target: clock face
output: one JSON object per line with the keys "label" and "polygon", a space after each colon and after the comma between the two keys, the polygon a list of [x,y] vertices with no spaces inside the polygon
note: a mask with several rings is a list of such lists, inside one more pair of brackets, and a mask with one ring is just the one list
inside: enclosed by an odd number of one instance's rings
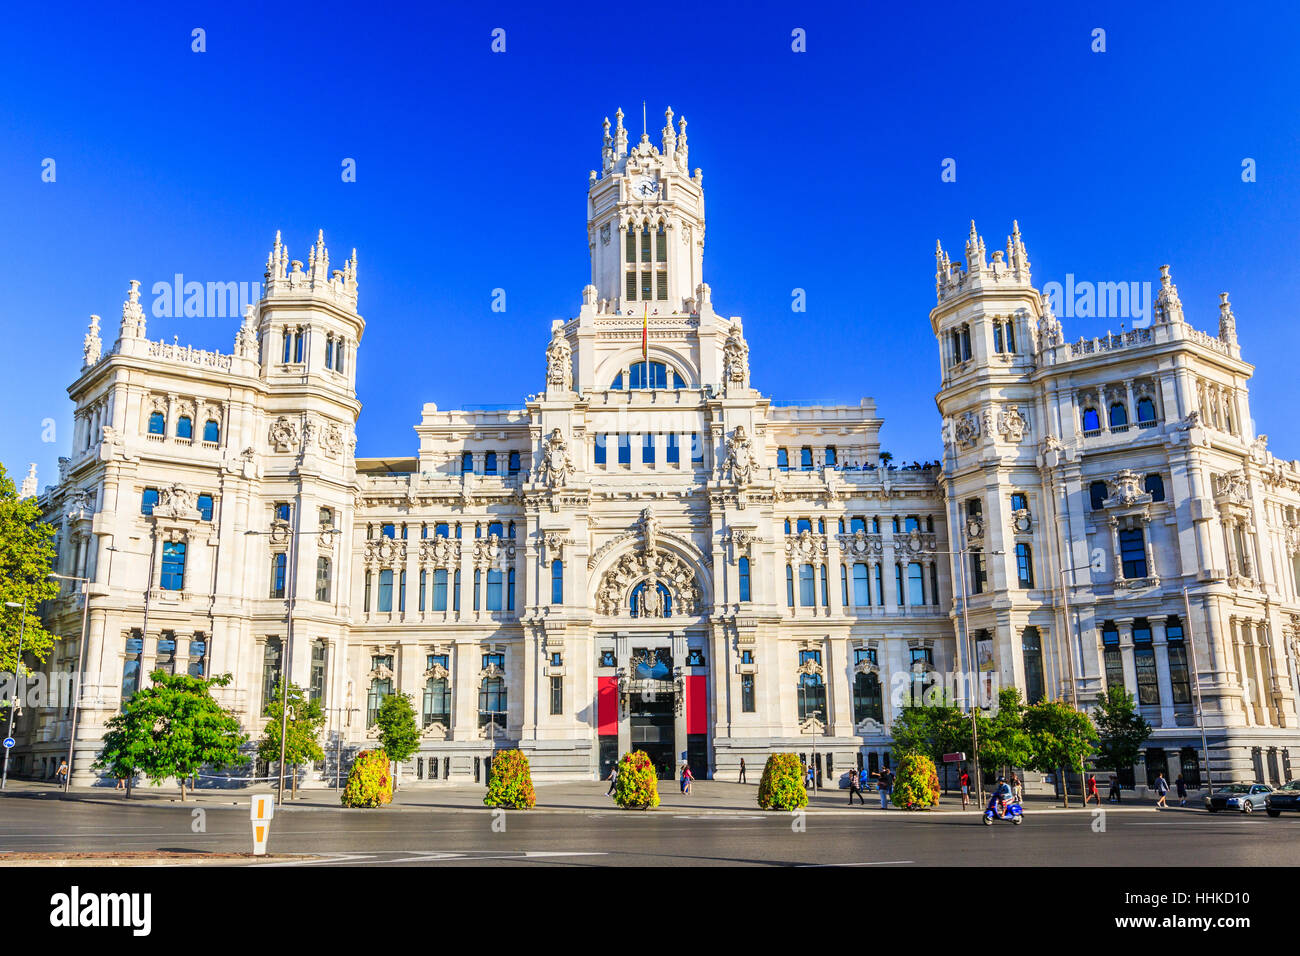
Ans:
{"label": "clock face", "polygon": [[659,189],[659,183],[653,179],[643,178],[634,183],[633,188],[633,194],[638,197],[643,198],[652,198],[658,195]]}

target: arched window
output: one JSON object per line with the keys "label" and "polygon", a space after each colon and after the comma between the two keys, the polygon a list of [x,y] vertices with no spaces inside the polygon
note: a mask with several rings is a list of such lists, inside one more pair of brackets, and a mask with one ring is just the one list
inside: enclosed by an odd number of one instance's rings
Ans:
{"label": "arched window", "polygon": [[192,420],[189,416],[183,415],[178,418],[176,426],[176,438],[191,440],[193,436],[193,424]]}
{"label": "arched window", "polygon": [[667,389],[667,366],[661,362],[638,362],[631,365],[629,371],[630,389]]}
{"label": "arched window", "polygon": [[1109,424],[1111,428],[1123,427],[1128,425],[1128,414],[1127,409],[1123,403],[1117,402],[1111,405],[1109,409]]}
{"label": "arched window", "polygon": [[556,605],[563,604],[563,579],[564,573],[563,562],[559,560],[553,560],[551,570],[551,603]]}
{"label": "arched window", "polygon": [[489,722],[494,723],[503,728],[507,726],[507,690],[504,678],[498,677],[487,677],[481,682],[479,698],[479,727],[486,727]]}
{"label": "arched window", "polygon": [[289,327],[285,327],[283,334],[283,355],[282,359],[283,363],[287,364],[291,361],[293,333]]}
{"label": "arched window", "polygon": [[1144,480],[1144,487],[1146,492],[1152,495],[1153,502],[1163,502],[1165,499],[1165,493],[1162,476],[1157,473],[1147,474]]}
{"label": "arched window", "polygon": [[610,390],[620,390],[624,388],[623,377],[621,370],[615,377],[610,386]]}
{"label": "arched window", "polygon": [[148,433],[154,435],[165,435],[165,417],[163,413],[159,411],[155,411],[150,414],[148,422]]}
{"label": "arched window", "polygon": [[[371,681],[367,697],[367,726],[374,726],[377,716],[385,698],[393,693],[393,683],[391,678],[377,678]],[[381,664],[391,670],[392,660],[391,656],[372,658],[372,669],[377,669]]]}
{"label": "arched window", "polygon": [[1095,408],[1090,407],[1083,409],[1082,418],[1082,425],[1084,433],[1101,430],[1099,412]]}
{"label": "arched window", "polygon": [[326,335],[325,362],[325,366],[328,370],[333,368],[334,346],[334,337],[332,333]]}
{"label": "arched window", "polygon": [[788,607],[793,608],[795,605],[794,596],[793,570],[791,565],[787,564],[786,569],[787,599]]}
{"label": "arched window", "polygon": [[835,446],[826,446],[824,454],[824,462],[827,467],[836,467],[837,463],[837,452]]}
{"label": "arched window", "polygon": [[[647,582],[642,581],[633,588],[630,598],[630,612],[632,617],[640,617],[641,598],[645,591]],[[664,584],[656,582],[656,590],[659,596],[663,617],[671,617],[672,610],[671,595]]]}
{"label": "arched window", "polygon": [[344,364],[345,342],[341,337],[337,342],[335,356],[335,370],[341,374],[344,370]]}
{"label": "arched window", "polygon": [[1031,547],[1028,543],[1016,543],[1015,551],[1017,562],[1017,568],[1019,587],[1025,589],[1030,589],[1034,587],[1034,578]]}
{"label": "arched window", "polygon": [[739,586],[739,600],[742,602],[747,602],[751,600],[750,574],[750,563],[748,557],[741,557],[738,562]]}
{"label": "arched window", "polygon": [[1031,705],[1038,703],[1044,698],[1045,688],[1040,634],[1036,627],[1026,627],[1022,636],[1022,648],[1026,690],[1026,702]]}
{"label": "arched window", "polygon": [[800,466],[802,471],[809,471],[813,470],[813,457],[811,448],[807,446],[803,446],[800,452]]}
{"label": "arched window", "polygon": [[204,424],[203,433],[203,441],[207,443],[218,443],[220,439],[220,427],[218,422],[209,418]]}
{"label": "arched window", "polygon": [[780,471],[789,471],[789,459],[787,449],[783,448],[779,448],[777,451],[777,466]]}
{"label": "arched window", "polygon": [[323,602],[330,602],[331,580],[331,558],[322,556],[317,558],[316,571],[316,585],[315,600]]}
{"label": "arched window", "polygon": [[869,719],[883,724],[883,696],[880,682],[876,673],[858,673],[854,679],[853,694],[854,723],[859,724]]}
{"label": "arched window", "polygon": [[1154,422],[1156,418],[1154,403],[1150,397],[1145,396],[1138,399],[1136,407],[1138,423]]}
{"label": "arched window", "polygon": [[1092,481],[1089,486],[1090,505],[1092,510],[1098,510],[1102,508],[1107,495],[1107,490],[1105,482],[1101,481]]}

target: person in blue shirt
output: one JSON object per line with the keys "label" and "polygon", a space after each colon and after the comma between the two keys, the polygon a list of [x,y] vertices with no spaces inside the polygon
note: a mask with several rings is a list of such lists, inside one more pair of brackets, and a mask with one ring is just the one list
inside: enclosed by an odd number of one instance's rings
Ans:
{"label": "person in blue shirt", "polygon": [[864,767],[858,772],[859,780],[859,787],[862,792],[867,792],[869,789],[869,777],[868,770]]}
{"label": "person in blue shirt", "polygon": [[1011,786],[1006,781],[1004,776],[997,777],[997,785],[993,794],[993,800],[996,804],[996,811],[999,818],[1004,817],[1008,803],[1013,799],[1013,792]]}

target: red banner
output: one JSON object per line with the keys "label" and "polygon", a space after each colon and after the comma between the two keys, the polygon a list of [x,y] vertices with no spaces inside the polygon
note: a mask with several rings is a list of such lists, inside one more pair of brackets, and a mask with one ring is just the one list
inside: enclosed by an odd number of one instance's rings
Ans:
{"label": "red banner", "polygon": [[688,734],[707,734],[708,717],[707,704],[707,675],[689,675],[685,677],[686,687],[686,721]]}
{"label": "red banner", "polygon": [[598,682],[598,698],[597,702],[598,730],[598,735],[616,735],[618,730],[617,726],[618,716],[618,677],[599,677]]}

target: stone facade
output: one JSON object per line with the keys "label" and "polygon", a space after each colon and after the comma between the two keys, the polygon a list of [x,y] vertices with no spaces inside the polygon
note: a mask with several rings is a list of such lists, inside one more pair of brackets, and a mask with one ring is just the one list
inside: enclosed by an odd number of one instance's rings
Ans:
{"label": "stone facade", "polygon": [[[704,213],[701,171],[689,171],[685,124],[669,112],[659,148],[606,122],[600,171],[590,172],[588,230],[593,275],[575,319],[554,322],[539,365],[541,389],[512,410],[422,410],[414,455],[357,459],[355,370],[365,324],[357,309],[356,253],[334,273],[321,235],[302,266],[277,238],[267,263],[265,296],[246,313],[230,355],[148,340],[136,282],[124,305],[117,344],[105,350],[93,316],[80,375],[68,390],[77,410],[74,448],[39,501],[58,530],[58,571],[91,579],[84,597],[71,587],[46,612],[61,640],[50,667],[84,670],[73,781],[86,783],[105,721],[155,666],[235,677],[218,695],[256,736],[266,695],[282,668],[325,702],[329,758],[308,781],[333,781],[336,757],[368,744],[370,713],[386,691],[411,693],[423,727],[423,746],[404,771],[407,782],[474,779],[495,748],[522,746],[539,775],[583,780],[602,775],[619,752],[642,746],[668,769],[688,754],[697,776],[734,774],[743,756],[754,775],[773,748],[814,756],[831,775],[884,758],[902,690],[965,670],[1042,695],[1094,700],[1109,675],[1139,694],[1172,770],[1200,738],[1191,716],[1193,648],[1216,771],[1289,778],[1289,756],[1300,744],[1296,706],[1300,463],[1277,461],[1250,430],[1247,378],[1225,295],[1217,338],[1190,328],[1166,271],[1152,327],[1070,344],[1035,287],[1018,229],[990,264],[973,224],[964,267],[938,250],[937,305],[930,314],[941,357],[942,461],[931,467],[881,467],[876,404],[824,407],[781,405],[752,386],[742,320],[717,313],[703,275]],[[63,704],[25,711],[17,729],[19,769],[43,773],[67,746],[71,708]],[[955,680],[963,704],[974,691]]]}

